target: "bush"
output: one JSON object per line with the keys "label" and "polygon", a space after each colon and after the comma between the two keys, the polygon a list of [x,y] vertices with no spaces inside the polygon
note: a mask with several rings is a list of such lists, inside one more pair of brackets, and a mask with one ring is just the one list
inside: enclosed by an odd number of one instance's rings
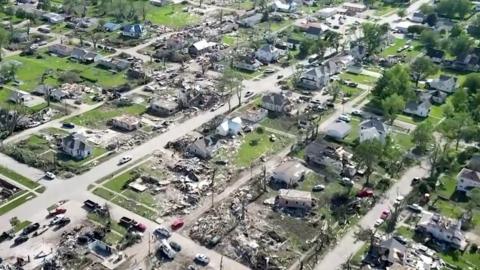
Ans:
{"label": "bush", "polygon": [[257,126],[256,131],[258,134],[263,134],[264,132],[264,128],[262,127],[258,127]]}
{"label": "bush", "polygon": [[470,253],[476,253],[478,250],[478,245],[474,243],[474,244],[471,245],[470,249]]}

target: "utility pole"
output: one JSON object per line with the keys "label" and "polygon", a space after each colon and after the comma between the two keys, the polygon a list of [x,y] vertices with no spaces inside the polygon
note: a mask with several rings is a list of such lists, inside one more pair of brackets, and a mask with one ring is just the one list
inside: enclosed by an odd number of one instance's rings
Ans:
{"label": "utility pole", "polygon": [[215,207],[214,206],[214,182],[216,173],[216,169],[214,169],[212,173],[211,182],[211,208]]}
{"label": "utility pole", "polygon": [[220,268],[218,269],[223,270],[223,254],[221,257],[220,264]]}

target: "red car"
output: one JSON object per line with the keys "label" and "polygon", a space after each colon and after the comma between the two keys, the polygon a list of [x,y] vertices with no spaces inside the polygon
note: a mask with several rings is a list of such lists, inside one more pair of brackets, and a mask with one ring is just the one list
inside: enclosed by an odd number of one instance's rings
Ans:
{"label": "red car", "polygon": [[366,188],[365,188],[361,190],[357,193],[357,197],[365,198],[366,197],[372,197],[374,194],[373,190]]}
{"label": "red car", "polygon": [[141,223],[136,223],[135,228],[137,231],[141,232],[145,232],[146,228],[146,225],[145,225]]}
{"label": "red car", "polygon": [[381,215],[380,218],[384,220],[385,220],[389,217],[390,213],[390,211],[388,210],[384,210]]}
{"label": "red car", "polygon": [[58,215],[63,214],[67,211],[65,208],[55,208],[57,209],[50,210],[48,214],[48,217],[53,217]]}
{"label": "red car", "polygon": [[176,219],[172,222],[171,226],[172,230],[176,230],[180,228],[184,225],[184,221],[181,219]]}

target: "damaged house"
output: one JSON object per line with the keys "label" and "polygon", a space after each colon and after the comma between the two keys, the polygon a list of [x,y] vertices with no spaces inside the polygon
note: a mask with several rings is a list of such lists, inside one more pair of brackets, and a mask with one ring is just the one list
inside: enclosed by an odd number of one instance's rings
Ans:
{"label": "damaged house", "polygon": [[200,158],[205,159],[209,159],[212,157],[213,153],[216,148],[216,141],[212,136],[208,136],[206,137],[202,137],[198,138],[187,146],[186,151],[188,153]]}
{"label": "damaged house", "polygon": [[298,162],[294,161],[290,161],[282,164],[275,168],[271,176],[272,183],[278,186],[287,188],[291,187],[295,187],[299,181],[303,180],[306,172],[304,167]]}
{"label": "damaged house", "polygon": [[168,100],[162,99],[156,99],[151,102],[148,110],[151,114],[158,115],[163,117],[170,116],[174,114],[179,111],[179,104],[176,102]]}
{"label": "damaged house", "polygon": [[87,140],[87,139],[83,134],[74,132],[70,134],[62,139],[61,147],[63,152],[75,159],[84,159],[91,155],[93,151],[93,147],[91,145]]}
{"label": "damaged house", "polygon": [[313,202],[311,192],[297,190],[291,189],[279,189],[279,193],[275,199],[275,205],[278,207],[290,210],[298,211],[303,213],[308,212],[313,208]]}

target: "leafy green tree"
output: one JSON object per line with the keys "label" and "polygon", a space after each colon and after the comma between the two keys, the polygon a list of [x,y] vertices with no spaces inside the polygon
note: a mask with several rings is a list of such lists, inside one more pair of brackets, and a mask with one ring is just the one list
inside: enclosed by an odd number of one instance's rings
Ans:
{"label": "leafy green tree", "polygon": [[420,11],[424,14],[428,15],[430,14],[434,14],[435,12],[435,7],[429,4],[422,4],[420,7]]}
{"label": "leafy green tree", "polygon": [[477,93],[477,92],[480,88],[480,74],[476,73],[471,73],[467,75],[462,85],[462,87],[463,87],[467,88],[470,93]]}
{"label": "leafy green tree", "polygon": [[434,132],[433,126],[429,120],[427,120],[418,125],[416,129],[413,131],[412,136],[417,150],[421,153],[425,153],[428,149],[429,144],[433,141],[434,137],[433,136],[433,130]]}
{"label": "leafy green tree", "polygon": [[474,125],[473,121],[470,115],[464,112],[456,113],[451,117],[445,119],[441,123],[439,127],[440,130],[445,136],[449,141],[456,141],[456,149],[458,149],[459,143],[462,139],[464,139],[469,135],[471,130],[471,126]]}
{"label": "leafy green tree", "polygon": [[412,73],[412,77],[414,78],[416,88],[418,86],[418,82],[425,79],[430,75],[434,74],[438,71],[438,67],[433,63],[429,57],[425,57],[421,56],[423,57],[417,57],[412,63],[410,67],[410,69]]}
{"label": "leafy green tree", "polygon": [[436,10],[439,14],[444,15],[449,18],[454,18],[456,14],[457,15],[462,19],[470,12],[471,8],[471,4],[469,0],[442,0],[436,4]]}
{"label": "leafy green tree", "polygon": [[410,80],[410,72],[407,66],[398,64],[391,68],[384,71],[383,75],[378,81],[372,92],[373,95],[380,101],[394,94],[396,94],[403,97],[405,101],[409,100],[415,96],[415,93]]}
{"label": "leafy green tree", "polygon": [[462,54],[470,52],[473,47],[474,43],[474,41],[469,37],[465,34],[462,34],[452,40],[450,44],[449,50],[452,55],[458,56],[462,55]]}
{"label": "leafy green tree", "polygon": [[470,191],[468,196],[473,207],[480,207],[480,188],[475,188]]}
{"label": "leafy green tree", "polygon": [[438,17],[436,13],[431,13],[426,16],[425,21],[430,27],[432,27],[436,25],[438,21]]}
{"label": "leafy green tree", "polygon": [[480,38],[480,14],[477,14],[470,23],[468,29],[468,33],[475,38]]}
{"label": "leafy green tree", "polygon": [[365,174],[366,178],[366,185],[368,185],[371,174],[373,171],[373,167],[380,161],[383,151],[383,146],[381,142],[375,138],[371,140],[367,140],[360,143],[355,147],[353,152],[354,154],[354,158],[358,163],[360,167],[365,166],[366,168]]}
{"label": "leafy green tree", "polygon": [[387,24],[381,25],[369,23],[363,23],[362,26],[363,35],[364,35],[362,39],[366,46],[367,52],[367,53],[372,54],[378,51],[381,45],[384,40],[384,36],[388,31],[388,26]]}
{"label": "leafy green tree", "polygon": [[1,27],[0,28],[0,61],[2,61],[2,50],[4,47],[4,46],[8,44],[10,40],[10,35],[8,31]]}
{"label": "leafy green tree", "polygon": [[439,43],[440,37],[438,33],[429,29],[424,31],[420,34],[420,41],[424,46],[427,49],[435,49],[438,47]]}
{"label": "leafy green tree", "polygon": [[395,120],[399,112],[400,114],[405,107],[405,103],[404,98],[396,93],[395,93],[383,99],[381,104],[382,106],[383,116],[384,114],[385,119],[391,123]]}
{"label": "leafy green tree", "polygon": [[453,107],[455,112],[467,112],[469,108],[468,99],[468,94],[466,89],[462,88],[463,89],[458,89],[452,96],[451,100],[450,101]]}
{"label": "leafy green tree", "polygon": [[398,10],[397,13],[398,16],[403,19],[405,16],[406,18],[407,13],[406,15],[406,10],[402,8],[403,9]]}

